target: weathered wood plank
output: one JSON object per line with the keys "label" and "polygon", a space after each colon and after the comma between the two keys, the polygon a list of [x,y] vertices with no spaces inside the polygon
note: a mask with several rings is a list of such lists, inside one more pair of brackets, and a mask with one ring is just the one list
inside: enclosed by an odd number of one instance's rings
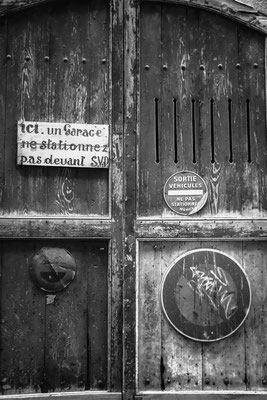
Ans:
{"label": "weathered wood plank", "polygon": [[[88,364],[90,361],[90,356],[88,356],[88,336],[90,333],[87,327],[88,321],[87,298],[90,285],[89,275],[87,271],[92,249],[91,243],[86,243],[77,242],[73,244],[60,241],[62,242],[54,242],[53,246],[64,248],[70,252],[74,259],[77,265],[77,270],[75,278],[65,290],[51,295],[42,294],[46,298],[45,319],[45,347],[43,392],[84,390],[89,385],[88,378]],[[49,242],[39,243],[40,248],[44,246],[52,246]]]}
{"label": "weathered wood plank", "polygon": [[251,310],[245,323],[246,355],[246,371],[247,385],[250,390],[266,390],[267,370],[266,344],[267,326],[266,316],[267,312],[266,307],[267,292],[266,288],[267,276],[267,266],[266,243],[258,243],[260,242],[248,243],[243,243],[243,263],[251,284],[252,298]]}
{"label": "weathered wood plank", "polygon": [[138,25],[136,9],[137,4],[135,0],[124,0],[124,7],[124,77],[124,148],[125,152],[124,157],[124,193],[125,199],[124,216],[124,230],[123,243],[124,247],[123,258],[123,338],[123,359],[122,363],[123,373],[123,398],[126,400],[132,399],[136,386],[136,299],[135,295],[136,277],[136,251],[135,234],[133,228],[133,222],[136,217],[136,145],[137,119],[137,100],[136,96],[137,90],[137,62],[138,56],[136,42],[136,34]]}
{"label": "weathered wood plank", "polygon": [[[20,212],[22,214],[27,214],[32,211],[38,212],[42,211],[46,182],[42,178],[41,168],[29,173],[29,168],[20,169],[15,165],[13,156],[16,152],[15,142],[16,138],[15,125],[18,119],[42,117],[46,114],[48,107],[47,82],[47,66],[44,60],[48,35],[46,19],[40,7],[36,13],[35,18],[35,22],[40,26],[37,31],[27,13],[15,18],[15,16],[8,18],[8,46],[11,57],[7,65],[8,66],[7,79],[10,83],[7,87],[7,105],[6,109],[7,129],[5,148],[5,173],[6,177],[4,189],[3,206],[3,211],[6,213]],[[36,90],[36,86],[41,84],[43,90]],[[44,42],[44,47],[38,46],[38,42]]]}
{"label": "weathered wood plank", "polygon": [[85,263],[87,263],[86,258],[90,260],[89,270],[87,276],[88,285],[89,287],[87,291],[88,311],[87,331],[88,339],[88,358],[89,387],[93,390],[100,390],[107,389],[107,353],[108,339],[107,337],[108,329],[108,248],[107,243],[96,242],[91,245],[91,252],[86,252]]}
{"label": "weathered wood plank", "polygon": [[[266,18],[263,12],[266,12],[266,8],[265,4],[261,2],[257,3],[254,2],[254,8],[250,5],[238,2],[234,2],[230,0],[225,0],[225,7],[222,7],[220,0],[214,0],[210,3],[208,3],[204,0],[172,0],[172,2],[185,5],[192,5],[220,13],[225,16],[231,18],[262,31],[266,33]],[[56,0],[32,0],[28,1],[24,0],[3,0],[0,7],[0,15],[4,15],[15,11],[16,12],[24,9],[25,8],[30,8],[40,4],[52,2]],[[148,1],[155,1],[153,0],[145,0]]]}
{"label": "weathered wood plank", "polygon": [[[203,390],[227,390],[227,388],[231,388],[231,390],[246,390],[246,362],[245,349],[244,324],[232,335],[222,340],[207,344],[203,344]],[[205,243],[205,247],[219,250],[231,257],[242,266],[242,243],[222,243],[224,242],[217,243],[210,242]]]}
{"label": "weathered wood plank", "polygon": [[226,240],[243,240],[241,239],[252,240],[257,239],[262,240],[266,240],[267,234],[267,223],[265,219],[251,220],[211,219],[202,219],[175,221],[166,221],[158,219],[160,220],[138,220],[135,225],[136,233],[139,238],[156,238],[160,239],[165,238],[178,238],[190,240],[194,240],[194,238],[203,239],[213,238],[213,240],[220,240],[223,238]]}
{"label": "weathered wood plank", "polygon": [[252,400],[261,400],[266,398],[266,393],[260,392],[252,392],[242,391],[238,392],[226,391],[215,392],[211,391],[193,392],[185,392],[180,393],[170,393],[160,392],[162,393],[153,392],[143,393],[137,396],[136,395],[136,400],[149,399],[158,400],[162,399],[175,400],[195,400],[202,399],[215,400],[219,399],[224,400],[237,400],[241,399]]}
{"label": "weathered wood plank", "polygon": [[[31,256],[35,249],[35,245],[31,242],[26,249],[23,242],[17,243],[11,242],[1,243],[1,377],[2,394],[9,394],[35,392],[40,390],[40,386],[44,371],[43,372],[44,349],[45,344],[44,329],[44,319],[45,301],[42,293],[33,283],[30,279],[29,275],[28,264]],[[17,250],[14,253],[14,244]]]}
{"label": "weathered wood plank", "polygon": [[[25,214],[63,214],[67,215],[78,214],[108,215],[109,210],[108,191],[109,169],[87,171],[61,169],[56,167],[52,169],[42,168],[16,167],[13,162],[14,144],[16,137],[14,126],[18,119],[47,120],[51,121],[108,123],[109,79],[108,42],[108,7],[106,3],[91,4],[90,9],[82,2],[68,3],[64,9],[57,5],[51,10],[47,6],[38,8],[34,16],[30,13],[19,14],[9,18],[9,45],[12,57],[8,64],[7,78],[12,84],[8,85],[7,131],[5,171],[8,171],[4,193],[4,211],[9,214],[19,212]],[[98,38],[94,37],[95,23],[98,27]],[[91,18],[90,30],[86,21]],[[90,91],[88,92],[88,82],[91,82]],[[41,41],[43,46],[37,46]],[[93,53],[92,62],[89,61]]]}
{"label": "weathered wood plank", "polygon": [[[241,211],[242,215],[252,215],[259,214],[259,210],[265,207],[261,205],[265,200],[266,195],[265,191],[266,167],[266,139],[264,133],[266,130],[266,122],[263,116],[266,112],[264,84],[265,86],[265,43],[263,35],[240,26],[239,29],[239,56],[240,60],[239,83],[239,95],[240,107],[239,111],[241,118],[240,122],[242,133],[242,138],[241,145],[242,153],[240,157],[242,168],[242,174],[241,178],[242,186],[242,207]],[[263,183],[261,180],[261,174],[263,177]]]}
{"label": "weathered wood plank", "polygon": [[122,286],[124,233],[122,229],[124,218],[123,183],[123,111],[124,107],[123,94],[123,65],[121,61],[123,58],[123,36],[124,20],[123,9],[124,5],[122,0],[112,0],[110,14],[112,29],[112,45],[109,50],[111,54],[110,60],[112,61],[112,106],[110,110],[112,125],[111,177],[111,186],[109,190],[111,195],[112,216],[114,220],[112,227],[112,239],[110,243],[110,269],[109,273],[111,286],[109,292],[109,310],[110,314],[109,325],[109,376],[108,389],[115,391],[121,391],[122,385],[122,323],[123,323],[121,302],[122,294]]}
{"label": "weathered wood plank", "polygon": [[0,213],[2,216],[3,210],[3,203],[2,205],[3,198],[4,179],[5,180],[4,174],[5,156],[5,146],[6,124],[6,111],[5,107],[6,99],[6,88],[7,68],[7,64],[10,60],[10,55],[8,55],[6,50],[7,36],[7,20],[0,20],[0,55],[1,59],[0,68],[0,72],[2,77],[0,85],[0,123],[2,128],[0,135],[0,178]]}
{"label": "weathered wood plank", "polygon": [[161,368],[162,351],[161,332],[161,316],[160,293],[162,254],[162,243],[145,242],[140,244],[139,252],[138,287],[138,376],[138,390],[162,390],[162,384],[164,384]]}
{"label": "weathered wood plank", "polygon": [[[166,392],[171,391],[183,390],[184,392],[188,390],[197,390],[202,388],[202,344],[199,342],[191,340],[176,332],[163,314],[161,307],[162,329],[162,385],[166,391]],[[199,246],[199,243],[173,242],[161,242],[162,248],[161,273],[161,278],[162,278],[172,263],[180,256],[184,253]],[[161,279],[160,285],[161,287],[162,280]]]}
{"label": "weathered wood plank", "polygon": [[[122,400],[122,395],[118,392],[111,393],[106,391],[87,391],[83,392],[55,393],[44,394],[40,393],[36,394],[20,395],[10,395],[9,398],[11,400],[19,399],[24,400],[28,400],[41,399],[46,400],[54,398],[64,400],[70,399],[75,400],[81,400],[85,398],[89,400],[105,399],[110,400]],[[6,399],[6,396],[0,396],[0,399],[2,400]]]}
{"label": "weathered wood plank", "polygon": [[[9,241],[1,245],[1,263],[2,269],[1,290],[2,324],[1,333],[2,355],[1,361],[2,391],[6,394],[38,392],[85,390],[94,388],[102,391],[107,385],[108,286],[107,275],[108,246],[106,241],[77,241],[58,241],[16,242],[16,257],[14,257],[14,241]],[[32,256],[43,246],[63,247],[69,250],[76,261],[77,267],[76,277],[67,289],[53,294],[46,293],[35,286],[34,282],[30,280],[29,265]]]}
{"label": "weathered wood plank", "polygon": [[161,212],[162,198],[162,192],[157,188],[162,188],[161,173],[164,154],[162,150],[162,137],[164,130],[161,119],[161,110],[163,106],[161,94],[162,59],[161,50],[161,5],[154,5],[142,3],[141,7],[140,16],[140,113],[139,164],[139,215],[154,215]]}
{"label": "weathered wood plank", "polygon": [[[196,166],[196,149],[197,133],[195,128],[196,124],[195,106],[196,82],[198,71],[196,59],[198,59],[198,50],[197,41],[193,34],[198,20],[198,11],[170,5],[165,5],[162,9],[162,79],[160,84],[162,85],[162,104],[161,109],[162,129],[161,140],[162,158],[161,162],[162,166],[162,188],[170,176],[179,169],[182,170],[194,170]],[[161,214],[168,216],[172,214],[161,196],[162,206]]]}
{"label": "weathered wood plank", "polygon": [[[207,168],[206,177],[209,187],[209,210],[212,215],[222,214],[228,212],[229,206],[233,213],[238,210],[240,192],[236,170],[236,167],[232,160],[233,156],[233,128],[229,124],[229,107],[232,107],[232,92],[237,88],[237,80],[235,64],[237,39],[236,26],[232,21],[224,19],[215,15],[210,18],[209,13],[201,13],[202,28],[205,33],[202,41],[203,45],[201,52],[203,56],[203,63],[200,62],[204,69],[201,74],[205,76],[205,86],[204,91],[206,94],[205,100],[206,116],[202,115],[204,119],[209,119],[208,129],[205,133],[206,139],[206,149],[209,153],[209,159],[206,160],[208,169]],[[201,213],[207,215],[208,208]],[[220,48],[216,45],[220,42]],[[203,147],[203,155],[205,151]]]}
{"label": "weathered wood plank", "polygon": [[[54,4],[49,16],[51,29],[51,34],[54,39],[50,44],[51,62],[51,75],[50,120],[74,122],[97,123],[109,123],[107,108],[109,80],[108,75],[109,62],[108,57],[108,5],[103,2],[94,2],[89,5],[82,2],[68,2],[64,14],[60,4]],[[93,214],[108,215],[108,170],[74,170],[54,169],[49,171],[51,184],[49,204],[54,205],[54,213],[67,214]],[[98,37],[95,37],[95,30],[97,25]],[[57,20],[61,20],[61,24],[58,24]]]}
{"label": "weathered wood plank", "polygon": [[69,237],[76,238],[95,238],[99,237],[102,238],[108,238],[112,237],[112,228],[113,222],[110,220],[106,220],[74,219],[55,218],[51,219],[47,218],[45,220],[37,218],[35,219],[26,219],[20,218],[8,219],[1,219],[0,230],[1,239],[16,238],[42,238],[46,237],[59,238],[65,238]]}

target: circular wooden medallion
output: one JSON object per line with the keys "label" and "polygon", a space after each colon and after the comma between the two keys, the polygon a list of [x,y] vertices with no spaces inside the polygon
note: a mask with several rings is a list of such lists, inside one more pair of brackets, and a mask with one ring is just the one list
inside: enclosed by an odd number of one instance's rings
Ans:
{"label": "circular wooden medallion", "polygon": [[194,172],[188,171],[181,171],[175,173],[169,177],[164,187],[164,198],[166,203],[171,210],[181,215],[190,215],[194,214],[200,210],[205,204],[208,197],[208,193],[207,186],[203,178]]}
{"label": "circular wooden medallion", "polygon": [[34,255],[31,261],[30,266],[30,274],[33,280],[39,288],[47,292],[57,292],[67,287],[74,278],[76,273],[76,265],[75,261],[73,257],[67,250],[63,248],[49,247],[43,247],[39,252]]}
{"label": "circular wooden medallion", "polygon": [[238,263],[229,256],[219,251],[211,249],[200,249],[191,251],[180,257],[169,267],[163,279],[161,294],[162,307],[167,318],[174,328],[180,333],[194,340],[206,342],[220,340],[232,334],[242,325],[248,314],[251,302],[251,291],[249,281],[244,271]]}

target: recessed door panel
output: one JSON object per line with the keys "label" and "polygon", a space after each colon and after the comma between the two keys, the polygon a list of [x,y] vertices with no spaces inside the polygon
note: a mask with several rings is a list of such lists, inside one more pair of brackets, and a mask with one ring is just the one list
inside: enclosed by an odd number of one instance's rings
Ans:
{"label": "recessed door panel", "polygon": [[[108,243],[104,241],[53,241],[11,241],[2,243],[1,250],[1,373],[2,394],[65,391],[100,390],[107,389],[107,362],[108,324]],[[76,265],[75,277],[68,286],[57,291],[42,290],[39,286],[35,275],[33,280],[30,271],[33,258],[41,254],[38,259],[40,273],[47,282],[64,282],[62,275],[68,266],[69,262],[66,252],[70,254]],[[52,248],[54,257],[50,256]]]}
{"label": "recessed door panel", "polygon": [[188,170],[198,173],[205,181],[209,190],[208,202],[196,216],[218,216],[253,217],[266,215],[265,187],[266,173],[266,153],[265,82],[265,39],[263,35],[236,22],[218,15],[195,8],[171,4],[163,4],[147,2],[141,5],[140,48],[140,78],[139,213],[140,217],[181,217],[169,209],[164,200],[163,187],[171,175],[178,171]]}
{"label": "recessed door panel", "polygon": [[[261,390],[265,389],[266,341],[266,300],[267,292],[266,287],[267,275],[266,271],[267,261],[266,245],[262,242],[181,242],[161,242],[143,241],[139,242],[140,250],[139,263],[138,294],[138,378],[139,390],[143,391],[158,390],[172,391],[189,390]],[[208,342],[191,339],[186,335],[177,331],[167,318],[162,306],[161,293],[164,276],[170,267],[180,257],[191,252],[205,249],[222,253],[231,259],[242,268],[247,277],[251,290],[251,304],[249,312],[242,325],[226,338]],[[186,294],[184,299],[180,295],[178,308],[188,309]],[[211,278],[209,284],[205,281],[206,296],[210,287]],[[192,323],[185,318],[183,324]],[[198,322],[200,328],[204,323]],[[229,291],[228,299],[232,296]],[[242,288],[239,295],[243,295]]]}

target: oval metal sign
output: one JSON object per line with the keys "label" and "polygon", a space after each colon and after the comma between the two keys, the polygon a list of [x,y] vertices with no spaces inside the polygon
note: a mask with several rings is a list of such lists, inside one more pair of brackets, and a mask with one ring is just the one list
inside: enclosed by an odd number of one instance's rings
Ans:
{"label": "oval metal sign", "polygon": [[191,339],[199,341],[208,342],[220,340],[232,334],[242,325],[248,314],[251,302],[251,291],[249,281],[244,271],[238,263],[229,256],[219,251],[211,249],[200,249],[191,251],[180,257],[169,267],[163,279],[161,294],[161,298],[163,310],[167,318],[171,324],[178,332]]}
{"label": "oval metal sign", "polygon": [[39,288],[47,292],[51,292],[52,293],[57,292],[67,287],[74,278],[76,273],[76,265],[75,261],[73,257],[67,250],[63,248],[49,247],[43,247],[39,252],[34,255],[31,261],[30,266],[30,274],[33,280]]}
{"label": "oval metal sign", "polygon": [[188,171],[181,171],[175,173],[169,177],[164,187],[164,198],[166,203],[171,210],[181,215],[191,215],[197,212],[204,206],[206,202],[208,197],[208,193],[207,186],[204,180],[199,175],[194,172]]}

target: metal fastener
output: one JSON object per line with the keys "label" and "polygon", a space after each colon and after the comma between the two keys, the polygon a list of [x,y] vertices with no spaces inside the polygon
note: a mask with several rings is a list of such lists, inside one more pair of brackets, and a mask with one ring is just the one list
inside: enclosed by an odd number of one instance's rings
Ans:
{"label": "metal fastener", "polygon": [[265,378],[262,379],[262,384],[265,385],[266,385],[267,381],[267,379]]}
{"label": "metal fastener", "polygon": [[224,383],[225,385],[229,385],[229,381],[230,383],[229,378],[225,377],[224,379]]}
{"label": "metal fastener", "polygon": [[150,378],[146,378],[145,381],[145,385],[149,385],[150,383]]}
{"label": "metal fastener", "polygon": [[48,57],[50,56],[45,56],[44,59],[47,63],[48,62],[50,58]]}
{"label": "metal fastener", "polygon": [[205,69],[204,65],[200,65],[200,70],[204,71],[203,70]]}
{"label": "metal fastener", "polygon": [[68,58],[66,57],[65,56],[63,60],[66,64],[68,62]]}
{"label": "metal fastener", "polygon": [[163,65],[163,70],[167,70],[168,68],[166,64]]}
{"label": "metal fastener", "polygon": [[9,54],[6,56],[7,60],[10,60],[11,59],[11,55]]}
{"label": "metal fastener", "polygon": [[145,69],[148,70],[150,69],[150,66],[149,65],[145,65]]}
{"label": "metal fastener", "polygon": [[223,69],[223,65],[221,64],[219,64],[218,67],[219,69]]}
{"label": "metal fastener", "polygon": [[236,66],[237,69],[240,69],[241,66],[240,63],[237,63]]}
{"label": "metal fastener", "polygon": [[82,63],[86,63],[86,58],[82,58]]}
{"label": "metal fastener", "polygon": [[205,379],[205,384],[208,385],[210,384],[210,379],[208,378]]}
{"label": "metal fastener", "polygon": [[258,68],[258,64],[256,63],[254,63],[253,66],[254,69],[257,69]]}
{"label": "metal fastener", "polygon": [[106,58],[103,58],[102,61],[103,65],[104,64],[107,62]]}
{"label": "metal fastener", "polygon": [[30,61],[31,57],[30,59],[30,56],[27,56],[25,57],[26,61]]}

